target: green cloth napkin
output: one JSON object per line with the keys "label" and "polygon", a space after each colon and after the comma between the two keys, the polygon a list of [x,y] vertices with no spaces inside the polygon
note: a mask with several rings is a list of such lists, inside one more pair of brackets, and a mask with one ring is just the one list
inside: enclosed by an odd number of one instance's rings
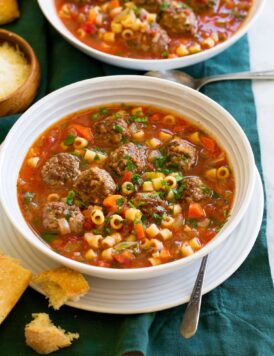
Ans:
{"label": "green cloth napkin", "polygon": [[[274,339],[273,335],[274,325],[274,296],[268,261],[265,233],[266,229],[265,213],[263,224],[254,248],[247,259],[234,275],[221,285],[203,298],[201,318],[197,335],[188,341],[179,335],[179,326],[185,306],[181,306],[160,312],[133,316],[121,316],[101,314],[82,311],[64,306],[58,313],[48,308],[44,297],[29,288],[0,328],[1,355],[35,355],[33,351],[24,345],[24,325],[31,320],[31,313],[47,312],[55,323],[70,331],[80,332],[80,339],[69,348],[59,351],[59,355],[80,355],[116,356],[133,351],[139,351],[147,356],[186,355],[196,355],[215,356],[229,355],[250,356],[254,355],[269,356],[274,354]],[[113,67],[101,63],[85,55],[68,44],[48,25],[34,0],[21,0],[21,19],[15,23],[5,27],[16,32],[28,40],[36,51],[43,69],[43,79],[38,98],[51,91],[73,82],[97,76],[133,73],[135,72]],[[245,131],[252,145],[258,169],[261,173],[260,149],[257,131],[255,106],[250,82],[246,81],[231,82],[213,84],[204,88],[204,93],[223,105],[238,121]],[[197,77],[218,73],[249,70],[249,49],[247,39],[243,39],[222,54],[204,63],[189,67],[186,71]],[[0,118],[0,140],[3,140],[9,129],[19,116]]]}

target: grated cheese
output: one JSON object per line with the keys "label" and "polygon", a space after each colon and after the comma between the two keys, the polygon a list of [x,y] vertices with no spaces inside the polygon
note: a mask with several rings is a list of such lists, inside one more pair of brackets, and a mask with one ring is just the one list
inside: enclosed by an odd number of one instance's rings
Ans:
{"label": "grated cheese", "polygon": [[6,42],[2,43],[4,44],[0,44],[0,99],[2,99],[10,94],[15,91],[18,87],[22,85],[29,75],[30,73],[30,66],[27,61],[23,53],[19,49],[14,47]]}

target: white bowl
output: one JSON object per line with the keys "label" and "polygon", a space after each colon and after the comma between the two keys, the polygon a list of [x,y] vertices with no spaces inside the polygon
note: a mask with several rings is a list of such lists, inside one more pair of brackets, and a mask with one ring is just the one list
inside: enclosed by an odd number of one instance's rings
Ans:
{"label": "white bowl", "polygon": [[[230,114],[219,105],[204,95],[187,87],[161,79],[139,76],[111,76],[82,81],[65,87],[50,94],[39,101],[23,114],[10,131],[3,145],[0,160],[0,195],[3,206],[10,220],[28,242],[47,255],[62,264],[84,273],[104,278],[115,279],[144,279],[168,273],[196,260],[209,253],[225,240],[235,228],[242,218],[249,205],[253,190],[255,177],[255,167],[253,154],[249,143],[243,131]],[[141,104],[148,104],[172,111],[184,116],[196,124],[202,127],[220,143],[227,153],[235,174],[236,188],[235,197],[230,219],[216,237],[201,250],[189,257],[165,264],[151,267],[135,269],[116,269],[97,267],[74,261],[56,253],[29,228],[19,208],[16,185],[19,171],[25,156],[32,143],[50,126],[68,114],[90,107],[123,102]]]}
{"label": "white bowl", "polygon": [[79,40],[68,30],[58,16],[56,9],[54,0],[38,0],[39,6],[46,17],[51,24],[68,42],[88,55],[99,60],[115,66],[138,70],[165,70],[186,67],[206,60],[220,53],[240,39],[248,30],[257,18],[263,7],[264,0],[253,0],[253,5],[248,17],[241,27],[232,37],[220,44],[212,48],[193,55],[172,59],[149,60],[145,59],[136,59],[121,57],[105,53],[90,47]]}

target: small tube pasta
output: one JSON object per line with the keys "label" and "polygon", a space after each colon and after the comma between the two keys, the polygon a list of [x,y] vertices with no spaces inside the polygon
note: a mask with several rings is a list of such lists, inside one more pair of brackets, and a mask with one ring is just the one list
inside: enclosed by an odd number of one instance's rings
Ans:
{"label": "small tube pasta", "polygon": [[142,212],[138,209],[134,208],[128,208],[130,209],[126,210],[125,216],[127,220],[134,221],[138,221],[140,220],[142,216]]}
{"label": "small tube pasta", "polygon": [[80,137],[76,137],[73,143],[74,148],[79,149],[81,149],[87,146],[88,146],[88,141],[84,138]]}
{"label": "small tube pasta", "polygon": [[171,238],[173,235],[172,231],[166,228],[167,229],[164,229],[160,231],[160,236],[164,239],[162,240],[167,240]]}
{"label": "small tube pasta", "polygon": [[163,248],[163,244],[160,240],[156,239],[151,239],[150,242],[151,248],[152,246],[154,250],[157,251],[161,251]]}
{"label": "small tube pasta", "polygon": [[230,173],[229,168],[228,168],[224,166],[218,168],[216,174],[217,178],[222,180],[227,179],[230,175]]}
{"label": "small tube pasta", "polygon": [[101,244],[103,248],[108,248],[114,246],[116,243],[115,237],[111,235],[106,237],[102,240]]}
{"label": "small tube pasta", "polygon": [[144,139],[145,134],[143,130],[140,130],[132,134],[132,137],[136,140],[140,140]]}
{"label": "small tube pasta", "polygon": [[163,117],[163,121],[165,124],[172,125],[176,123],[176,120],[174,116],[172,115],[166,115]]}
{"label": "small tube pasta", "polygon": [[126,29],[122,31],[122,37],[125,39],[129,39],[133,38],[134,34],[132,30],[130,29]]}
{"label": "small tube pasta", "polygon": [[96,252],[92,249],[89,249],[85,254],[85,258],[88,260],[92,260],[96,258],[97,256]]}
{"label": "small tube pasta", "polygon": [[173,207],[173,215],[175,216],[179,215],[182,211],[182,208],[180,204],[175,204]]}
{"label": "small tube pasta", "polygon": [[52,193],[48,195],[47,200],[49,202],[56,202],[60,200],[60,195],[56,193]]}
{"label": "small tube pasta", "polygon": [[142,190],[145,192],[149,192],[154,191],[153,183],[150,181],[145,181],[142,186]]}
{"label": "small tube pasta", "polygon": [[185,257],[192,255],[194,252],[191,246],[186,242],[186,244],[185,242],[181,248],[182,255]]}
{"label": "small tube pasta", "polygon": [[217,176],[217,169],[215,168],[211,168],[213,169],[210,169],[205,172],[205,176],[209,179],[215,180]]}
{"label": "small tube pasta", "polygon": [[164,142],[166,142],[172,138],[172,135],[167,133],[163,131],[161,131],[159,135],[160,140]]}
{"label": "small tube pasta", "polygon": [[196,237],[192,238],[189,242],[189,244],[194,251],[199,250],[202,246],[200,241],[198,237]]}
{"label": "small tube pasta", "polygon": [[100,244],[100,242],[102,239],[103,238],[102,235],[94,235],[94,234],[90,232],[86,232],[84,235],[84,238],[87,242],[89,246],[95,249],[98,249]]}
{"label": "small tube pasta", "polygon": [[27,162],[28,166],[30,166],[32,168],[36,168],[39,162],[40,158],[38,157],[32,157],[28,159]]}
{"label": "small tube pasta", "polygon": [[165,180],[166,182],[168,187],[171,189],[175,189],[177,186],[177,182],[175,177],[171,175],[167,176],[166,175]]}
{"label": "small tube pasta", "polygon": [[151,238],[153,238],[158,235],[160,231],[157,226],[156,224],[151,224],[146,230],[147,235]]}
{"label": "small tube pasta", "polygon": [[87,149],[85,152],[84,159],[89,162],[90,162],[94,161],[96,154],[97,153],[91,150]]}
{"label": "small tube pasta", "polygon": [[132,114],[133,115],[137,115],[142,116],[143,115],[143,111],[142,107],[136,107],[138,108],[134,108],[131,110]]}
{"label": "small tube pasta", "polygon": [[105,32],[103,36],[104,41],[109,42],[114,42],[115,40],[115,33],[113,32]]}
{"label": "small tube pasta", "polygon": [[162,143],[159,139],[155,138],[151,138],[151,139],[146,141],[146,145],[150,148],[153,149],[159,148],[162,144]]}
{"label": "small tube pasta", "polygon": [[102,210],[97,209],[93,209],[91,213],[91,218],[92,222],[96,225],[100,225],[104,223],[105,219],[104,215],[102,211]]}
{"label": "small tube pasta", "polygon": [[173,190],[171,190],[167,193],[166,198],[168,201],[172,201],[174,199],[175,195]]}
{"label": "small tube pasta", "polygon": [[123,224],[123,219],[120,215],[116,214],[115,214],[110,217],[110,225],[113,229],[118,230],[121,228],[122,228]]}
{"label": "small tube pasta", "polygon": [[168,227],[172,226],[172,225],[174,222],[174,218],[170,216],[167,216],[163,218],[161,222],[161,225],[164,227]]}
{"label": "small tube pasta", "polygon": [[200,139],[200,135],[198,131],[197,131],[193,133],[189,136],[190,141],[195,144],[199,144],[201,143]]}
{"label": "small tube pasta", "polygon": [[163,182],[164,179],[162,178],[155,178],[153,179],[152,180],[152,184],[154,188],[156,191],[159,190],[163,189],[164,188],[164,184],[162,184],[166,182],[165,181]]}
{"label": "small tube pasta", "polygon": [[161,262],[160,259],[152,257],[150,258],[148,258],[148,259],[152,266],[158,265],[162,263]]}
{"label": "small tube pasta", "polygon": [[130,195],[130,194],[134,193],[135,189],[134,185],[132,184],[134,183],[128,182],[124,182],[121,187],[122,191],[122,193],[126,195]]}
{"label": "small tube pasta", "polygon": [[111,261],[112,259],[113,261],[113,257],[112,255],[114,251],[113,248],[109,247],[111,248],[108,248],[102,251],[101,256],[103,259]]}

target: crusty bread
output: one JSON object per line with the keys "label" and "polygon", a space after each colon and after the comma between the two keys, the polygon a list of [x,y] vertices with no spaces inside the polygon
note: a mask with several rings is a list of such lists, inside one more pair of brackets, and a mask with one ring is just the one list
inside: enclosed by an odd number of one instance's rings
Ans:
{"label": "crusty bread", "polygon": [[17,0],[0,0],[0,25],[3,25],[7,23],[11,22],[20,16],[19,8],[18,5]]}
{"label": "crusty bread", "polygon": [[52,306],[56,311],[64,304],[68,301],[75,301],[88,292],[89,286],[83,275],[77,272],[65,267],[59,267],[54,269],[42,272],[37,275],[33,278],[33,282],[42,289],[46,296],[49,300],[49,306]]}
{"label": "crusty bread", "polygon": [[0,254],[0,324],[6,317],[15,305],[29,284],[32,276],[32,272],[22,267],[17,260],[11,258],[11,257]]}
{"label": "crusty bread", "polygon": [[79,333],[67,333],[62,329],[60,327],[56,327],[51,321],[48,314],[44,313],[31,314],[34,319],[30,323],[25,326],[25,332],[26,344],[38,353],[41,354],[48,354],[52,352],[56,351],[62,348],[70,346],[72,341],[79,338]]}

